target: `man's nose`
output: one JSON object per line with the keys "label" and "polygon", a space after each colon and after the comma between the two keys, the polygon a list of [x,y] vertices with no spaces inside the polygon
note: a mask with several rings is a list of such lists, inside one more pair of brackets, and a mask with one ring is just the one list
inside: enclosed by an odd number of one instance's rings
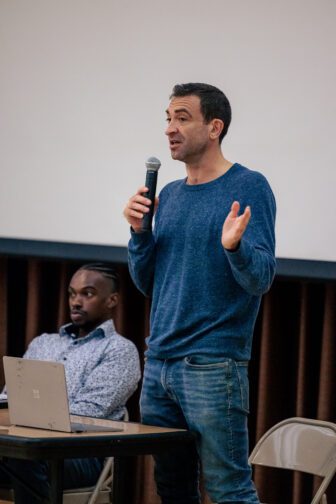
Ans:
{"label": "man's nose", "polygon": [[176,123],[175,123],[172,121],[171,120],[169,124],[168,122],[168,125],[165,131],[165,134],[169,136],[170,134],[178,132],[177,131]]}
{"label": "man's nose", "polygon": [[82,300],[81,296],[77,295],[70,297],[70,306],[73,307],[81,307],[82,305]]}

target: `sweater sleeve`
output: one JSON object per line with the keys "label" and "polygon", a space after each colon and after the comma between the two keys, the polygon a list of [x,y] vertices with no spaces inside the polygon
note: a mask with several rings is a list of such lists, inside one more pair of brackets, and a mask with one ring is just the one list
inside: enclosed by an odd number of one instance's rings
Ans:
{"label": "sweater sleeve", "polygon": [[240,286],[250,294],[257,296],[264,294],[271,286],[275,273],[276,262],[275,259],[275,235],[274,231],[276,210],[275,200],[272,192],[266,180],[262,175],[258,174],[259,176],[253,192],[245,204],[251,206],[251,219],[240,243],[239,249],[233,252],[225,250],[226,255],[229,261],[233,275]]}
{"label": "sweater sleeve", "polygon": [[137,288],[146,296],[150,296],[152,292],[154,274],[155,264],[155,243],[153,235],[151,231],[147,231],[142,233],[136,233],[131,230],[131,238],[128,245],[128,265],[130,274]]}

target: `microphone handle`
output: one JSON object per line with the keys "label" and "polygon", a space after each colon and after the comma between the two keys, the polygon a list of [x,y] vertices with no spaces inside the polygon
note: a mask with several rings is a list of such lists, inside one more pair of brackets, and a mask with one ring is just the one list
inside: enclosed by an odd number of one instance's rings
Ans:
{"label": "microphone handle", "polygon": [[149,189],[147,193],[144,193],[144,196],[151,200],[151,204],[149,207],[149,212],[143,215],[142,226],[142,231],[150,231],[152,228],[152,222],[154,211],[155,196],[156,192],[157,178],[157,170],[147,170],[146,177],[145,186]]}

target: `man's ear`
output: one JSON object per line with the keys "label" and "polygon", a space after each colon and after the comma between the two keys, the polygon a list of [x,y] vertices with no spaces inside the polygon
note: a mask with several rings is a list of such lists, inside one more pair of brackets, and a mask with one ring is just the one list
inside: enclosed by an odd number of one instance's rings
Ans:
{"label": "man's ear", "polygon": [[210,135],[209,135],[211,140],[214,140],[218,138],[223,130],[224,126],[224,122],[222,120],[214,118],[210,123]]}
{"label": "man's ear", "polygon": [[111,293],[108,300],[108,308],[111,309],[115,307],[118,304],[119,300],[119,294],[117,293]]}

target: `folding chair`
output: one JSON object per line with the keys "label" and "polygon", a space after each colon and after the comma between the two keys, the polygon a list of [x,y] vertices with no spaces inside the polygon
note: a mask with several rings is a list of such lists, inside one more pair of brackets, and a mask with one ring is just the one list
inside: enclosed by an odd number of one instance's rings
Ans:
{"label": "folding chair", "polygon": [[63,504],[112,504],[112,491],[113,469],[113,457],[106,458],[106,460],[98,481],[94,487],[89,487],[64,490],[63,493]]}
{"label": "folding chair", "polygon": [[293,470],[320,476],[322,480],[310,504],[327,504],[327,499],[325,492],[336,471],[336,424],[330,422],[294,417],[280,422],[267,431],[256,444],[249,458],[251,464],[256,465]]}
{"label": "folding chair", "polygon": [[[64,490],[63,495],[63,504],[111,504],[112,502],[113,465],[114,460],[112,456],[106,459],[106,460],[98,481],[94,487],[74,489]],[[123,420],[128,422],[129,416],[127,409]]]}

